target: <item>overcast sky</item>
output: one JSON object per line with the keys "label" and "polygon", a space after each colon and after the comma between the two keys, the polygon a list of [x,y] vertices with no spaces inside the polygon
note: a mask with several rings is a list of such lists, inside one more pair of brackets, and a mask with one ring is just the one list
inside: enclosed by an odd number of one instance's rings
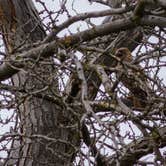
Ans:
{"label": "overcast sky", "polygon": [[[73,6],[75,10],[79,13],[87,12],[90,11],[94,11],[107,9],[109,8],[101,5],[93,4],[92,6],[88,1],[88,0],[67,0],[67,5],[66,7],[68,8],[71,15],[75,15],[75,14],[71,7],[72,2],[74,1],[74,6]],[[57,11],[60,7],[59,2],[61,0],[45,0],[45,3],[48,9],[53,11]],[[75,24],[69,27],[72,32],[76,32],[77,31],[77,27],[80,27],[80,30],[83,30],[87,28],[86,24],[82,24],[80,21],[79,23]],[[6,110],[1,110],[0,115],[0,117],[4,119],[5,118],[9,116],[8,111]],[[103,19],[104,18],[96,18],[98,19],[93,19],[94,23],[96,24],[100,24]],[[66,20],[68,18],[63,15],[59,18],[59,24]],[[0,126],[1,128],[1,133],[6,131],[9,130],[10,126],[6,126],[4,127]],[[165,79],[165,83],[166,81],[166,73],[163,68],[162,73],[160,73],[160,74],[163,79]],[[40,4],[35,2],[35,0],[32,1],[36,3],[35,4],[36,6],[39,11],[43,9]],[[60,35],[62,36],[66,34],[67,32],[65,29]],[[126,125],[124,128],[125,131],[126,127]]]}
{"label": "overcast sky", "polygon": [[[104,10],[109,8],[103,5],[100,5],[96,3],[91,4],[87,1],[89,0],[67,0],[66,6],[68,10],[70,15],[76,15],[76,11],[77,13],[81,13],[93,11],[99,11]],[[61,0],[46,0],[45,3],[48,9],[55,12],[56,11],[60,9],[60,5],[59,1]],[[70,26],[70,31],[74,33],[75,32],[77,32],[79,26],[79,30],[83,30],[87,28],[86,24],[84,23],[79,22]],[[58,21],[57,24],[59,24],[67,20],[67,16],[65,15],[60,15],[62,16],[58,17]],[[99,25],[102,21],[105,18],[94,18],[96,19],[91,19],[92,22]],[[39,11],[43,9],[41,5],[39,3],[35,3],[36,6]],[[68,32],[64,31],[64,32],[59,34],[63,36],[66,33]],[[33,0],[34,2],[36,1],[34,0]]]}

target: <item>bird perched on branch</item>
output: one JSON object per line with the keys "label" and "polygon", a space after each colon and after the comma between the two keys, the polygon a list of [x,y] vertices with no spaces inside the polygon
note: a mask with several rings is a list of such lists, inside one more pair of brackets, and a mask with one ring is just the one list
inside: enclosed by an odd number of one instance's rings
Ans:
{"label": "bird perched on branch", "polygon": [[122,65],[124,62],[127,63],[131,63],[133,59],[132,55],[129,49],[125,47],[123,47],[116,50],[115,55],[120,61],[120,63],[118,63],[118,67],[120,64],[121,68],[121,72],[117,73],[117,78],[122,82],[124,86],[130,90],[130,92],[128,98],[130,100],[132,100],[133,106],[137,108],[140,107],[140,108],[144,108],[146,105],[147,101],[147,97],[148,95],[146,90],[148,89],[147,85],[148,87],[146,76],[140,66],[136,66],[136,68],[133,68],[126,64]]}
{"label": "bird perched on branch", "polygon": [[129,49],[125,47],[123,47],[118,49],[117,49],[115,53],[116,58],[117,57],[122,61],[131,62],[133,59],[131,53]]}

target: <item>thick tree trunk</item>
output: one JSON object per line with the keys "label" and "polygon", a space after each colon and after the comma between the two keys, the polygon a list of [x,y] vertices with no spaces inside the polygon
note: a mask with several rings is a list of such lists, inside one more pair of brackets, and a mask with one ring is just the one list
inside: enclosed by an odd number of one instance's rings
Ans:
{"label": "thick tree trunk", "polygon": [[[34,62],[29,59],[26,66],[26,71],[21,71],[12,78],[14,85],[16,86],[25,88],[30,95],[24,95],[20,93],[16,94],[16,100],[20,102],[22,99],[22,103],[18,103],[18,113],[20,117],[20,122],[21,126],[20,133],[22,136],[17,140],[13,141],[12,150],[9,155],[9,159],[5,165],[9,165],[30,166],[55,165],[59,166],[64,165],[69,165],[71,162],[73,154],[76,150],[72,147],[77,147],[79,139],[77,129],[77,122],[70,112],[61,105],[56,104],[46,99],[46,95],[58,95],[57,84],[58,80],[56,80],[56,70],[51,65],[53,59],[46,59]],[[5,45],[8,56],[12,53],[16,53],[20,47],[33,44],[35,42],[40,41],[45,37],[45,33],[37,12],[31,0],[0,0],[0,18],[1,32],[2,32]],[[37,95],[38,93],[42,94],[43,98],[34,96],[33,94]],[[74,126],[67,129],[64,127],[69,125]],[[43,67],[42,62],[49,64]]]}
{"label": "thick tree trunk", "polygon": [[[13,77],[12,79],[15,86],[22,87],[27,92],[25,96],[21,93],[16,94],[16,98],[18,102],[18,113],[20,116],[20,123],[21,127],[20,134],[21,135],[18,139],[13,141],[11,153],[9,155],[9,159],[6,163],[6,165],[32,166],[53,165],[58,166],[65,165],[70,165],[73,158],[79,145],[80,138],[79,131],[79,119],[81,112],[78,117],[78,111],[76,110],[77,116],[73,114],[75,110],[71,110],[66,102],[65,105],[58,92],[58,80],[53,78],[57,78],[56,71],[52,66],[54,60],[50,59],[43,59],[39,57],[35,62],[31,59],[27,59],[26,67]],[[30,46],[35,42],[43,40],[45,33],[42,24],[31,0],[0,0],[0,13],[1,29],[8,56],[12,53],[17,53],[20,47],[28,45]],[[94,64],[102,64],[110,67],[114,67],[114,61],[110,55],[109,57],[109,52],[113,53],[115,48],[123,47],[127,47],[131,50],[135,49],[142,39],[142,32],[140,27],[137,28],[119,33],[116,38],[113,39],[109,36],[105,37],[108,38],[107,43],[100,45],[103,49],[107,49],[109,44],[109,47],[107,53],[94,60]],[[90,100],[94,100],[98,91],[101,81],[101,80],[94,70],[85,70],[85,76],[87,77],[88,93],[88,97]],[[80,80],[72,75],[69,85],[69,96],[66,101],[71,102],[75,99],[80,99]],[[85,137],[87,132],[83,133],[84,141],[97,159],[98,165],[107,165],[102,161],[103,157],[99,154],[96,146],[92,142],[84,139],[90,139],[90,137]],[[56,104],[52,99],[56,97]],[[50,100],[48,96],[52,97]],[[101,39],[104,40],[105,36]]]}

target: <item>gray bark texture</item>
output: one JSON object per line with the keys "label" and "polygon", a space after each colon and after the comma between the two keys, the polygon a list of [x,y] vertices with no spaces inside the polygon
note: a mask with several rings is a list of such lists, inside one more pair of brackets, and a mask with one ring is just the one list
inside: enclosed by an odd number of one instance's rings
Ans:
{"label": "gray bark texture", "polygon": [[[10,152],[7,159],[4,164],[6,166],[67,166],[72,165],[76,157],[78,151],[80,152],[81,143],[84,142],[94,159],[97,166],[117,166],[134,165],[142,157],[154,151],[155,144],[159,143],[160,148],[165,147],[165,127],[161,128],[156,131],[149,127],[149,132],[144,131],[144,127],[141,121],[131,111],[134,106],[134,98],[138,101],[142,101],[142,96],[139,94],[142,88],[133,75],[129,75],[124,72],[119,72],[119,78],[115,81],[108,78],[112,73],[111,69],[115,69],[119,61],[114,57],[116,50],[122,47],[126,47],[131,52],[143,41],[143,37],[149,34],[143,30],[143,25],[148,26],[149,31],[154,28],[154,23],[164,28],[166,20],[165,17],[147,15],[144,18],[142,12],[146,3],[144,0],[139,2],[132,14],[130,12],[125,15],[119,15],[108,17],[103,21],[103,24],[78,33],[60,38],[53,37],[59,32],[63,29],[65,25],[70,26],[74,21],[74,19],[61,25],[61,27],[52,31],[50,35],[46,36],[45,30],[33,3],[32,0],[0,0],[0,28],[5,46],[6,50],[6,59],[10,61],[0,66],[0,80],[4,80],[11,77],[12,86],[3,86],[3,88],[15,93],[16,110],[20,120],[16,126],[19,128],[19,132],[14,134]],[[143,138],[138,139],[133,139],[130,144],[125,144],[120,149],[113,148],[115,153],[109,156],[104,156],[100,151],[95,144],[97,137],[95,135],[106,134],[96,130],[99,134],[94,133],[94,139],[92,136],[94,132],[89,133],[87,119],[95,119],[94,129],[97,123],[112,134],[112,127],[118,125],[118,117],[124,116],[123,122],[128,120],[133,122],[139,129],[145,133]],[[76,58],[71,58],[76,67],[71,67],[71,71],[68,82],[65,87],[63,93],[60,88],[58,70],[54,63],[53,56],[58,56],[58,47],[73,53],[75,51],[82,51],[85,57],[81,62]],[[101,83],[104,87],[108,98],[108,107],[110,115],[115,113],[117,124],[113,124],[109,123],[110,127],[104,125],[97,115],[97,109],[107,111],[105,107],[93,103],[100,89]],[[129,104],[127,100],[120,100],[113,95],[120,81],[128,89],[129,93],[133,98]],[[96,50],[104,50],[101,54],[94,51],[83,51],[83,45],[95,45]],[[109,6],[117,8],[122,6],[122,0],[116,1],[111,0]],[[145,91],[145,101],[143,107],[147,106],[148,100],[153,94]],[[157,1],[158,3],[165,7],[164,1]],[[126,65],[120,62],[121,67]],[[151,138],[155,135],[156,140]],[[77,43],[81,43],[78,47],[77,48]],[[151,145],[147,146],[150,140]],[[127,64],[132,66],[137,67],[132,64]],[[151,88],[147,86],[147,91]],[[142,152],[141,149],[147,149]],[[145,114],[149,114],[148,110]]]}
{"label": "gray bark texture", "polygon": [[[41,97],[34,97],[33,94],[26,97],[21,94],[22,93],[16,95],[16,101],[22,100],[23,101],[18,108],[18,112],[21,122],[21,128],[19,140],[14,140],[12,144],[12,150],[9,155],[9,159],[5,165],[12,165],[26,166],[59,165],[57,166],[67,165],[71,162],[73,153],[76,150],[72,147],[77,147],[78,141],[77,122],[66,109],[44,98],[47,95],[58,94],[57,85],[58,80],[56,79],[56,71],[50,64],[45,67],[41,66],[42,61],[43,62],[51,63],[53,59],[49,58],[38,62],[33,66],[30,59],[28,59],[29,62],[24,71],[21,71],[12,77],[13,84],[18,87],[25,88],[29,94],[35,91],[41,91],[42,95]],[[32,1],[30,0],[1,0],[0,3],[1,19],[0,17],[1,25],[1,30],[5,44],[8,56],[12,53],[16,53],[19,48],[23,45],[31,45],[35,42],[43,40],[46,35],[37,12]],[[36,137],[31,138],[31,136],[36,134],[45,136],[53,139],[54,140],[49,140]],[[74,126],[66,130],[63,126],[69,125]],[[54,73],[54,79],[50,75]],[[47,88],[48,84],[52,88]]]}

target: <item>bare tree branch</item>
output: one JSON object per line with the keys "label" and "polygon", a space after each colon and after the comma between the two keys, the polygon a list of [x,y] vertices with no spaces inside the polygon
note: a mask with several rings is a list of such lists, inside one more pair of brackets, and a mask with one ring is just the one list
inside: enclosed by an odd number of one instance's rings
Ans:
{"label": "bare tree branch", "polygon": [[[82,32],[69,36],[57,40],[50,43],[42,44],[41,45],[37,47],[16,55],[11,55],[12,59],[10,60],[9,58],[10,64],[6,63],[2,64],[0,67],[0,79],[1,81],[11,77],[11,76],[17,72],[16,68],[22,68],[22,61],[24,61],[24,59],[30,58],[35,59],[39,57],[47,57],[53,53],[56,53],[57,47],[57,43],[64,46],[65,47],[70,47],[73,45],[77,45],[75,44],[80,43],[91,40],[99,36],[103,36],[111,33],[116,32],[123,30],[130,29],[134,28],[136,25],[134,21],[132,21],[132,18],[127,18],[123,19],[107,23],[103,25],[97,26],[96,27],[89,30],[86,30]],[[140,19],[140,25],[145,26],[145,25],[152,26],[156,26],[163,27],[163,29],[166,25],[166,18],[155,16],[146,16]],[[13,60],[17,60],[14,63]]]}

